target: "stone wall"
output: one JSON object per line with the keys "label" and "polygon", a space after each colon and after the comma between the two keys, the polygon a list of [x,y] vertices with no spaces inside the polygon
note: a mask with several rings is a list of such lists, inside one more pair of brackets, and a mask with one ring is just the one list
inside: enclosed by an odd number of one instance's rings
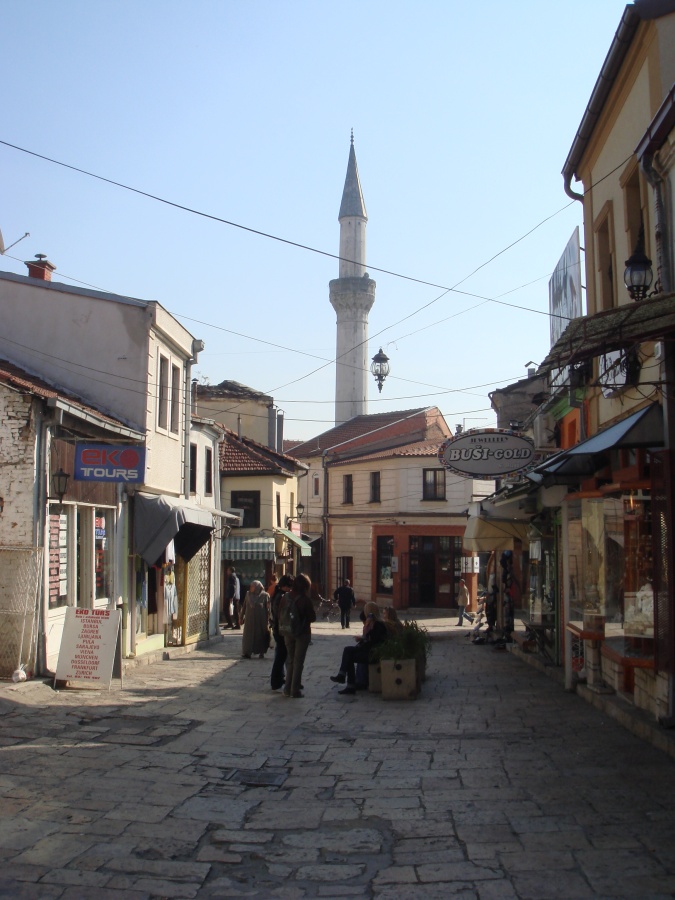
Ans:
{"label": "stone wall", "polygon": [[33,501],[36,484],[36,431],[32,398],[0,385],[0,496],[3,501],[3,510],[0,514],[0,546],[21,546],[26,547],[34,545]]}

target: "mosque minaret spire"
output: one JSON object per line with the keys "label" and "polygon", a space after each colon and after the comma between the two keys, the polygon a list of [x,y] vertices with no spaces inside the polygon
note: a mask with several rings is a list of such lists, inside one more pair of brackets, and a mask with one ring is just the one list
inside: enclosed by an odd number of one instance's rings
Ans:
{"label": "mosque minaret spire", "polygon": [[340,224],[339,277],[329,282],[330,301],[337,314],[336,382],[335,423],[340,424],[356,416],[367,413],[368,375],[368,314],[374,302],[376,285],[366,272],[366,237],[367,215],[359,177],[352,130],[347,171],[338,219]]}

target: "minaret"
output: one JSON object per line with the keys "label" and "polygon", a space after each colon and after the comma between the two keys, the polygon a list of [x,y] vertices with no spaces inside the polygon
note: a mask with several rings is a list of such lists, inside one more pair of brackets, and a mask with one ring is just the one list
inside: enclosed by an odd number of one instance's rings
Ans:
{"label": "minaret", "polygon": [[352,130],[348,167],[338,219],[340,224],[339,277],[329,283],[330,301],[337,315],[336,387],[335,418],[336,425],[367,412],[368,374],[368,314],[374,302],[376,285],[366,271],[366,232],[367,216],[357,168]]}

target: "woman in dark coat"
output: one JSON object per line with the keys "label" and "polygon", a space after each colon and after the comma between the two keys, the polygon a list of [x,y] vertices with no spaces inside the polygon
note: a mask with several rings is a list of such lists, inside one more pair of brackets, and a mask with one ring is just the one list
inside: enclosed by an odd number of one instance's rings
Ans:
{"label": "woman in dark coat", "polygon": [[275,654],[270,679],[271,689],[278,690],[284,683],[284,669],[287,656],[287,650],[284,637],[279,630],[279,612],[280,604],[284,594],[290,590],[293,584],[293,578],[289,575],[283,575],[279,580],[271,597],[271,624],[275,645]]}
{"label": "woman in dark coat", "polygon": [[[292,590],[283,595],[280,605],[280,629],[287,648],[286,679],[283,693],[285,697],[301,698],[303,695],[301,690],[304,662],[308,647],[311,641],[311,623],[316,621],[316,613],[310,596],[311,582],[305,574],[299,574],[294,580]],[[287,614],[292,609],[294,613],[294,625],[287,624]]]}

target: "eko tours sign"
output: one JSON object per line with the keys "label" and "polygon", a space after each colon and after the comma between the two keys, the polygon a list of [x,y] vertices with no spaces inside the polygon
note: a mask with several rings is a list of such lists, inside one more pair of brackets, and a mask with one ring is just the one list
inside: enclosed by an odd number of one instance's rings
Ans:
{"label": "eko tours sign", "polygon": [[145,447],[133,445],[117,445],[89,443],[76,444],[75,453],[75,468],[74,477],[76,481],[117,482],[138,484],[144,482],[145,472]]}
{"label": "eko tours sign", "polygon": [[527,470],[535,464],[537,459],[534,443],[529,437],[504,429],[477,429],[462,433],[445,441],[438,450],[438,457],[444,467],[463,477],[486,479],[497,478]]}

